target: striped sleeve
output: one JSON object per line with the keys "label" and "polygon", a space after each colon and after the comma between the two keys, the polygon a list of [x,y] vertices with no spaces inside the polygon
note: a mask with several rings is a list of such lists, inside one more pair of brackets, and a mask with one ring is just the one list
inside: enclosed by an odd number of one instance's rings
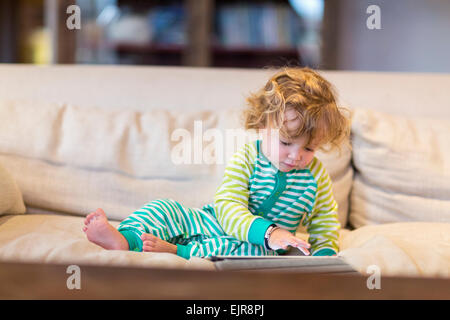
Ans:
{"label": "striped sleeve", "polygon": [[250,241],[249,236],[250,227],[259,217],[255,216],[248,210],[249,192],[249,180],[253,172],[257,153],[256,147],[254,143],[247,144],[232,156],[226,167],[223,180],[216,192],[214,198],[214,204],[217,218],[225,233],[242,241]]}
{"label": "striped sleeve", "polygon": [[325,168],[317,158],[314,158],[310,166],[311,171],[317,183],[317,191],[313,209],[311,213],[304,223],[307,227],[307,231],[309,234],[309,242],[311,245],[311,255],[335,255],[339,250],[339,246],[338,242],[340,225],[338,218],[338,205],[334,198],[332,191],[332,183]]}

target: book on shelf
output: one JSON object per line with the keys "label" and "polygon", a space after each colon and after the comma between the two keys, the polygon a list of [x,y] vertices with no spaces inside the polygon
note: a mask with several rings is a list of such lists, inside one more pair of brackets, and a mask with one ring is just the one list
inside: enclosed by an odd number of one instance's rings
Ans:
{"label": "book on shelf", "polygon": [[184,7],[181,5],[173,5],[157,6],[151,9],[147,14],[149,26],[152,32],[152,42],[160,44],[181,45],[185,45],[187,40],[186,35],[186,13]]}
{"label": "book on shelf", "polygon": [[217,10],[217,30],[219,43],[226,47],[242,47],[265,48],[294,48],[297,46],[301,32],[301,19],[290,6],[270,3],[258,3],[256,4],[227,4],[219,6]]}

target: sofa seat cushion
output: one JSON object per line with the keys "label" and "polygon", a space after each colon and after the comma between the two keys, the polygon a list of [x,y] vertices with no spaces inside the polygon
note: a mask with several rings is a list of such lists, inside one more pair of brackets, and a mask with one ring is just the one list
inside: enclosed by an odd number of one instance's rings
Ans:
{"label": "sofa seat cushion", "polygon": [[[88,241],[82,230],[84,218],[82,217],[48,214],[29,214],[25,215],[9,215],[0,217],[0,261],[89,265],[122,266],[156,268],[215,270],[212,261],[194,257],[188,260],[170,253],[154,253],[111,250],[106,250]],[[433,276],[450,277],[450,247],[450,224],[440,223],[400,223],[363,227],[357,230],[340,229],[340,256],[356,270],[363,274],[367,273],[367,268],[372,265],[378,266],[382,276]],[[307,240],[308,234],[297,233],[298,237]],[[118,222],[111,222],[116,227]]]}
{"label": "sofa seat cushion", "polygon": [[435,277],[450,278],[450,223],[424,222],[402,222],[367,226],[345,233],[340,239],[341,252],[338,254],[342,257],[360,273],[369,275],[374,273],[373,266],[379,270],[381,276]]}
{"label": "sofa seat cushion", "polygon": [[[213,263],[205,259],[195,258],[187,260],[176,255],[167,253],[136,252],[130,251],[106,250],[88,241],[82,229],[84,225],[84,218],[71,216],[38,214],[29,214],[25,215],[9,215],[0,217],[0,260],[35,263],[53,263],[62,264],[97,265],[164,268],[184,268],[214,270]],[[115,227],[118,222],[111,222]]]}

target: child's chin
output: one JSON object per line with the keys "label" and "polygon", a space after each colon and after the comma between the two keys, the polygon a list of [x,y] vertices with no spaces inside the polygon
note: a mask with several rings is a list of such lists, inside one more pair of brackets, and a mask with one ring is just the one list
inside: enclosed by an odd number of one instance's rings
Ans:
{"label": "child's chin", "polygon": [[292,167],[285,164],[281,163],[279,167],[279,170],[283,172],[289,172],[293,170],[297,169],[297,167]]}

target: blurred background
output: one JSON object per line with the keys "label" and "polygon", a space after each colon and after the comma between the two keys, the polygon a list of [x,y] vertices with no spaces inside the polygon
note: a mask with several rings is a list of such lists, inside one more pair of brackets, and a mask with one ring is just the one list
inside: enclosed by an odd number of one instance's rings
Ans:
{"label": "blurred background", "polygon": [[[450,0],[250,0],[242,1],[220,0],[0,0],[0,63],[68,64],[113,64],[256,68],[295,65],[334,70],[437,72],[450,72]],[[366,11],[371,4],[379,7],[380,29],[369,29],[366,23],[373,13]],[[74,12],[66,12],[71,4],[79,7],[80,29],[67,28],[67,22]]]}

